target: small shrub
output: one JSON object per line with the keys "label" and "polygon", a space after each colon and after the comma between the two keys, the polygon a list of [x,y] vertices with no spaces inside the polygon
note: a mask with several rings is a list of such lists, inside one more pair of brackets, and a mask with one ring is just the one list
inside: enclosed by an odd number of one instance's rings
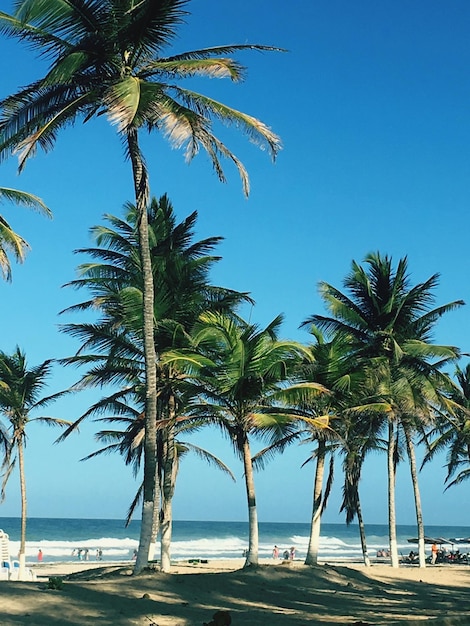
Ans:
{"label": "small shrub", "polygon": [[57,590],[63,590],[64,584],[64,580],[60,577],[50,577],[47,586],[48,589]]}

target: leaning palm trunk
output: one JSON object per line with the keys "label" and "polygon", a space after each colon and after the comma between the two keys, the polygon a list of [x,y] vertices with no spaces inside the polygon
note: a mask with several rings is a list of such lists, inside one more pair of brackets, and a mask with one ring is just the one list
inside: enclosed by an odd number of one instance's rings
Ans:
{"label": "leaning palm trunk", "polygon": [[252,565],[258,565],[259,540],[258,533],[258,525],[256,501],[252,460],[249,443],[245,437],[242,450],[245,475],[245,483],[247,496],[248,506],[249,536],[249,546],[244,567]]}
{"label": "leaning palm trunk", "polygon": [[364,521],[363,521],[361,505],[360,504],[359,493],[357,493],[356,512],[358,522],[360,537],[362,551],[364,563],[366,567],[370,567],[370,559],[368,553],[366,541],[366,537]]}
{"label": "leaning palm trunk", "polygon": [[26,558],[25,554],[26,542],[26,530],[27,508],[25,473],[24,462],[24,448],[22,435],[18,440],[18,451],[19,473],[20,481],[21,503],[21,532],[20,539],[19,560],[20,566],[18,580],[26,580]]}
{"label": "leaning palm trunk", "polygon": [[162,572],[169,572],[171,565],[171,550],[172,528],[172,499],[167,499],[164,497],[162,501],[162,520],[160,525],[161,535],[161,566],[160,568]]}
{"label": "leaning palm trunk", "polygon": [[171,560],[172,515],[172,501],[174,493],[177,470],[177,464],[175,456],[174,417],[174,397],[172,396],[169,403],[170,422],[166,430],[164,450],[163,486],[162,513],[160,525],[161,535],[161,571],[166,572],[170,572]]}
{"label": "leaning palm trunk", "polygon": [[391,566],[395,568],[399,566],[397,541],[396,530],[396,514],[395,491],[395,477],[396,473],[395,466],[395,436],[394,425],[391,417],[389,418],[388,433],[389,438],[388,445],[388,453],[387,457],[388,465],[388,510],[389,532],[389,545],[391,562]]}
{"label": "leaning palm trunk", "polygon": [[143,479],[143,504],[139,548],[134,573],[140,573],[148,564],[149,551],[152,538],[154,503],[156,488],[156,428],[157,406],[157,385],[156,354],[154,340],[154,288],[148,232],[147,211],[147,205],[149,197],[149,187],[147,174],[139,147],[137,130],[131,127],[127,132],[128,151],[132,165],[138,220],[139,248],[143,281],[143,335],[145,366],[146,399],[145,406],[144,474]]}
{"label": "leaning palm trunk", "polygon": [[321,515],[323,503],[322,491],[326,453],[326,446],[324,441],[319,441],[318,444],[317,458],[314,483],[314,487],[313,506],[309,542],[305,561],[305,565],[318,565],[318,560],[319,545],[321,522]]}
{"label": "leaning palm trunk", "polygon": [[410,434],[405,427],[405,436],[408,455],[415,502],[418,538],[419,567],[424,568],[426,567],[425,541],[425,536],[421,502],[415,453],[413,442]]}

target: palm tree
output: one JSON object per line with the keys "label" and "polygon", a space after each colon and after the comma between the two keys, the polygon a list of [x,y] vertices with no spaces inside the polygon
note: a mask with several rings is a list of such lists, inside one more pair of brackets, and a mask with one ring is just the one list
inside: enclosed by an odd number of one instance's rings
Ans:
{"label": "palm tree", "polygon": [[[170,565],[168,538],[172,521],[160,512],[159,500],[167,513],[171,513],[171,500],[176,479],[177,457],[173,454],[175,431],[191,386],[181,375],[177,366],[164,364],[163,360],[166,350],[188,345],[192,326],[202,311],[228,311],[242,301],[250,301],[246,295],[209,284],[209,272],[219,257],[212,254],[221,237],[212,237],[193,242],[197,212],[177,224],[172,205],[164,195],[159,201],[153,200],[148,209],[149,236],[154,282],[156,286],[154,308],[154,340],[158,357],[157,384],[157,429],[155,523],[154,532],[158,532],[159,519],[162,523],[162,568]],[[80,278],[68,284],[73,287],[90,291],[91,299],[67,309],[79,312],[90,309],[101,311],[101,317],[96,324],[66,324],[62,329],[83,341],[78,355],[61,361],[68,364],[85,365],[89,368],[76,387],[105,385],[111,380],[120,387],[117,392],[95,404],[64,433],[62,439],[75,430],[84,419],[110,408],[116,416],[123,412],[127,414],[130,399],[139,406],[138,414],[145,417],[144,364],[142,341],[141,307],[143,283],[135,225],[137,218],[135,206],[126,204],[126,220],[106,215],[107,226],[95,226],[92,231],[97,247],[78,251],[92,256],[95,261],[79,265]],[[140,419],[137,423],[139,433],[145,436],[145,428]]]}
{"label": "palm tree", "polygon": [[447,484],[446,489],[458,484],[470,478],[470,363],[463,370],[457,365],[455,374],[458,384],[449,395],[454,410],[438,415],[434,429],[423,437],[427,444],[428,449],[424,457],[422,466],[433,459],[437,453],[447,451],[446,463],[447,473],[445,480]]}
{"label": "palm tree", "polygon": [[[438,274],[433,275],[426,281],[410,288],[407,259],[402,257],[394,271],[391,258],[375,253],[365,257],[368,271],[353,261],[351,272],[343,282],[350,296],[325,283],[320,284],[321,295],[332,317],[313,315],[307,321],[329,331],[341,333],[350,341],[358,367],[367,372],[368,387],[363,405],[366,412],[374,407],[388,417],[388,454],[389,537],[392,566],[398,568],[398,554],[396,536],[395,493],[395,468],[397,460],[396,440],[400,423],[404,424],[410,414],[423,419],[429,417],[435,407],[446,401],[443,391],[447,384],[447,378],[438,371],[445,362],[458,358],[459,349],[449,346],[439,346],[430,342],[436,322],[443,315],[464,303],[460,300],[432,309],[434,298],[433,291],[438,283]],[[420,539],[420,564],[424,567],[424,529],[421,516],[417,515],[418,532]],[[412,480],[417,494],[417,477],[412,473]],[[416,500],[417,510],[420,503]]]}
{"label": "palm tree", "polygon": [[[235,481],[234,475],[224,462],[209,451],[181,438],[190,434],[201,428],[203,424],[202,420],[194,421],[181,416],[174,419],[174,436],[171,440],[165,433],[170,420],[160,420],[158,429],[159,437],[157,448],[163,451],[157,458],[157,462],[161,488],[161,507],[157,517],[161,536],[161,545],[160,570],[166,572],[170,571],[170,550],[172,531],[172,500],[181,461],[191,452],[213,467],[222,471]],[[118,426],[100,431],[95,435],[96,440],[105,446],[87,456],[82,461],[115,451],[122,455],[126,464],[132,466],[135,476],[139,473],[142,458],[145,423],[143,417],[144,397],[140,403],[141,410],[125,402],[126,392],[119,397],[103,398],[93,409],[93,413],[100,414],[104,413],[108,416],[97,420]],[[140,486],[136,495],[129,508],[126,521],[129,523],[142,494],[142,486]],[[172,455],[171,472],[168,472],[167,456]],[[169,451],[170,441],[174,446],[174,451]]]}
{"label": "palm tree", "polygon": [[[315,445],[313,450],[302,466],[314,461],[313,501],[309,540],[305,562],[306,565],[316,565],[318,560],[321,520],[323,513],[326,508],[333,481],[334,459],[334,451],[338,444],[338,438],[335,429],[338,408],[347,383],[344,374],[340,374],[340,358],[343,354],[340,336],[337,341],[327,342],[322,334],[314,327],[310,327],[310,332],[314,339],[314,343],[308,346],[310,358],[299,362],[290,384],[272,395],[276,405],[266,410],[271,414],[282,416],[287,420],[283,428],[273,434],[273,440],[268,446],[256,454],[253,460],[256,467],[264,468],[265,462],[277,453],[282,453],[287,446],[296,442]],[[324,479],[327,466],[329,466],[325,489]],[[332,389],[337,382],[337,391]],[[327,464],[328,455],[331,461]],[[338,381],[342,376],[343,382]]]}
{"label": "palm tree", "polygon": [[[351,380],[350,374],[345,367],[346,363],[345,359],[347,346],[339,334],[328,342],[317,327],[311,326],[310,332],[315,341],[311,346],[313,363],[304,365],[301,369],[302,380],[313,381],[329,391],[318,396],[315,403],[300,407],[302,411],[314,411],[314,417],[326,420],[327,428],[319,428],[308,424],[307,436],[311,440],[316,441],[317,446],[311,458],[316,460],[313,496],[313,502],[309,541],[305,561],[305,565],[317,565],[322,516],[326,508],[333,481],[334,463],[334,453],[340,444],[338,429],[343,418],[341,413],[350,390]],[[330,456],[329,470],[325,490],[323,485],[326,463],[328,455]]]}
{"label": "palm tree", "polygon": [[193,347],[208,359],[207,365],[201,368],[192,354],[181,352],[168,353],[166,359],[175,361],[187,359],[201,388],[201,397],[192,407],[191,414],[202,418],[221,429],[229,438],[237,455],[243,463],[248,510],[249,534],[249,544],[245,566],[258,565],[258,526],[256,496],[250,438],[254,436],[268,435],[281,427],[276,415],[270,415],[266,410],[271,403],[271,395],[286,381],[301,358],[309,358],[308,351],[297,342],[278,340],[278,333],[283,317],[279,316],[262,329],[239,318],[215,313],[205,313],[200,318],[200,326],[193,331]]}
{"label": "palm tree", "polygon": [[144,467],[144,489],[140,543],[135,569],[137,574],[146,564],[152,529],[156,448],[156,357],[153,335],[154,290],[148,234],[147,209],[150,194],[148,172],[139,142],[139,129],[160,130],[174,147],[184,147],[187,160],[195,156],[201,147],[208,153],[219,180],[225,180],[221,162],[222,157],[230,159],[240,171],[245,193],[249,191],[248,176],[243,164],[212,132],[212,119],[221,120],[244,130],[252,140],[267,148],[274,158],[280,147],[279,138],[259,120],[182,86],[174,81],[194,76],[227,77],[234,81],[242,79],[243,67],[225,55],[244,49],[275,50],[271,47],[252,45],[223,46],[186,52],[168,57],[160,56],[173,39],[186,14],[184,8],[189,0],[142,0],[137,3],[133,0],[52,0],[46,3],[41,0],[17,0],[15,15],[0,12],[0,31],[31,44],[50,60],[50,68],[46,76],[0,102],[0,157],[19,150],[20,171],[39,146],[45,150],[52,148],[61,129],[80,118],[85,120],[105,114],[110,122],[116,125],[131,163],[138,220],[139,245],[144,283],[143,298],[143,327],[146,385],[146,417]]}
{"label": "palm tree", "polygon": [[0,411],[5,417],[8,425],[2,424],[0,431],[0,438],[5,454],[2,466],[4,473],[1,494],[4,498],[6,485],[17,460],[18,460],[21,500],[21,533],[19,554],[20,568],[19,577],[24,580],[25,570],[25,555],[27,504],[24,453],[27,435],[26,430],[29,423],[38,422],[64,427],[70,423],[66,421],[48,416],[31,417],[31,413],[43,408],[60,394],[47,397],[41,397],[41,393],[51,372],[52,362],[48,360],[35,367],[28,368],[25,355],[18,346],[11,356],[0,351]]}
{"label": "palm tree", "polygon": [[[29,244],[19,235],[14,231],[4,217],[0,215],[0,272],[5,280],[11,281],[11,266],[7,253],[12,253],[17,262],[23,262],[26,252],[29,248]],[[40,198],[32,194],[5,187],[0,187],[0,201],[5,200],[21,206],[23,206],[37,210],[47,216],[53,217],[50,211]]]}
{"label": "palm tree", "polygon": [[364,563],[366,567],[370,566],[370,559],[368,554],[365,527],[362,511],[359,489],[364,461],[367,455],[372,451],[381,450],[386,447],[386,443],[380,437],[384,425],[383,414],[372,412],[367,417],[363,414],[358,416],[354,410],[350,411],[346,410],[342,413],[342,418],[337,428],[340,434],[340,441],[339,445],[343,460],[343,497],[340,511],[344,511],[346,515],[346,524],[350,524],[357,518],[359,532]]}

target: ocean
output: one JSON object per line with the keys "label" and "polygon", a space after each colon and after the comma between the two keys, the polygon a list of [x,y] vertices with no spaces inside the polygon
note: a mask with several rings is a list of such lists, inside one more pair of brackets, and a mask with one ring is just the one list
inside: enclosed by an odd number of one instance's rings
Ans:
{"label": "ocean", "polygon": [[[103,519],[67,519],[29,518],[27,524],[27,537],[26,558],[29,563],[36,562],[39,548],[43,553],[43,562],[69,562],[78,560],[78,550],[82,559],[87,549],[90,562],[97,560],[98,550],[102,550],[102,560],[108,562],[129,560],[138,546],[140,522],[135,520],[126,528],[123,520]],[[244,522],[174,521],[173,536],[171,555],[173,561],[199,558],[213,560],[242,557],[248,543],[248,524]],[[259,527],[259,559],[270,558],[274,544],[278,546],[281,554],[292,546],[296,548],[296,559],[303,559],[307,550],[310,527],[308,523],[282,523],[260,522]],[[319,559],[324,560],[359,560],[362,556],[357,525],[333,524],[324,523],[321,532]],[[388,546],[388,529],[386,525],[366,525],[369,556],[374,557],[377,551]],[[10,536],[10,554],[15,558],[19,550],[20,518],[0,517],[0,527]],[[470,527],[448,526],[426,526],[426,535],[433,537],[461,538],[470,536]],[[399,554],[407,555],[412,547],[408,539],[416,536],[416,526],[397,526]]]}

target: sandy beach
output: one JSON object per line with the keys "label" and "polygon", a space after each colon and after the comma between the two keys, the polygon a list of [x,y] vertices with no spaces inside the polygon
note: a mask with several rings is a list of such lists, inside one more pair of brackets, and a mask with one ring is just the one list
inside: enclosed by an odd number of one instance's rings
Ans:
{"label": "sandy beach", "polygon": [[[423,624],[442,626],[470,624],[470,567],[447,565],[422,568],[402,565],[397,571],[384,564],[377,564],[368,569],[358,564],[325,564],[312,568],[300,563],[265,562],[257,568],[244,570],[242,558],[236,560],[192,564],[184,562],[174,565],[169,575],[155,571],[138,577],[132,577],[128,566],[105,566],[101,563],[45,564],[34,566],[38,579],[35,583],[0,582],[0,625],[5,626],[21,625],[36,626],[75,626],[80,624],[159,626],[191,626],[210,621],[214,612],[219,609],[230,611],[233,626],[294,626],[324,624],[386,625]],[[50,575],[66,577],[62,591],[46,589]]]}

